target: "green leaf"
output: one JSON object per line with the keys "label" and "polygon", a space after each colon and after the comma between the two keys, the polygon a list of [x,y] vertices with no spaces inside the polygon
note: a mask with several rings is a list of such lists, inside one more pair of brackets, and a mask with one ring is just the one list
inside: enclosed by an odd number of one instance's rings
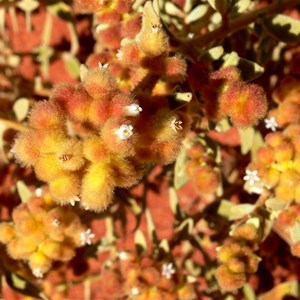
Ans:
{"label": "green leaf", "polygon": [[66,68],[72,77],[76,78],[80,78],[79,77],[81,73],[81,65],[79,60],[74,56],[69,53],[65,52],[63,55],[63,60],[66,67]]}
{"label": "green leaf", "polygon": [[243,286],[243,292],[247,300],[256,300],[256,296],[254,291],[252,287],[247,283]]}
{"label": "green leaf", "polygon": [[159,246],[159,250],[163,252],[164,254],[168,254],[170,252],[170,248],[169,245],[168,240],[164,239],[160,242]]}
{"label": "green leaf", "polygon": [[211,7],[217,11],[221,14],[226,14],[232,5],[232,0],[208,0],[208,2],[211,6]]}
{"label": "green leaf", "polygon": [[157,235],[156,232],[155,227],[151,213],[148,207],[147,209],[146,207],[145,212],[146,218],[148,231],[152,241],[155,243],[159,242],[158,241]]}
{"label": "green leaf", "polygon": [[236,2],[233,7],[232,10],[238,13],[242,13],[243,12],[249,8],[251,4],[251,0],[237,0],[239,1],[234,1]]}
{"label": "green leaf", "polygon": [[251,150],[253,143],[255,132],[254,128],[253,127],[249,127],[247,128],[239,128],[238,131],[240,136],[241,144],[241,153],[244,155],[248,153]]}
{"label": "green leaf", "polygon": [[184,17],[184,13],[175,5],[171,2],[166,2],[165,7],[166,12],[167,14],[172,16],[176,16],[180,18],[183,18]]}
{"label": "green leaf", "polygon": [[251,160],[254,161],[256,160],[257,150],[265,144],[264,141],[264,140],[260,132],[256,130],[255,129],[255,133],[253,139],[251,150]]}
{"label": "green leaf", "polygon": [[16,185],[18,193],[21,199],[22,204],[23,203],[27,203],[30,199],[32,197],[32,193],[29,189],[25,184],[23,181],[18,181]]}
{"label": "green leaf", "polygon": [[147,245],[145,237],[143,233],[139,228],[138,231],[137,229],[134,236],[134,240],[137,250],[137,252],[140,254],[147,250]]}
{"label": "green leaf", "polygon": [[15,114],[17,119],[19,122],[24,120],[26,117],[30,106],[29,99],[25,98],[20,98],[16,100],[13,106],[13,110]]}
{"label": "green leaf", "polygon": [[290,236],[294,244],[300,241],[300,223],[298,222],[296,222],[293,226],[289,228]]}
{"label": "green leaf", "polygon": [[224,53],[224,50],[222,46],[216,46],[218,47],[214,47],[210,49],[205,53],[204,53],[202,57],[205,58],[209,58],[211,60],[217,60],[221,58]]}
{"label": "green leaf", "polygon": [[299,285],[298,281],[290,281],[288,282],[280,283],[269,291],[260,295],[258,298],[258,300],[283,299],[287,296],[291,296],[297,298],[295,299],[299,299],[300,294],[299,291]]}
{"label": "green leaf", "polygon": [[31,12],[36,9],[37,9],[39,5],[39,1],[29,0],[23,0],[19,2],[18,1],[17,5],[20,9],[26,12]]}
{"label": "green leaf", "polygon": [[139,215],[142,211],[142,209],[135,199],[133,198],[128,198],[127,200],[130,206],[130,208],[135,215]]}
{"label": "green leaf", "polygon": [[217,212],[218,214],[219,215],[225,218],[229,219],[231,214],[231,208],[236,205],[234,204],[228,200],[224,199],[223,198],[220,202]]}
{"label": "green leaf", "polygon": [[255,207],[255,206],[251,204],[248,204],[244,203],[246,204],[242,204],[234,205],[234,206],[230,208],[230,215],[229,219],[231,220],[235,220],[240,219],[246,215],[251,213],[254,211]]}
{"label": "green leaf", "polygon": [[192,235],[193,230],[194,226],[194,220],[192,218],[188,218],[186,219],[177,227],[177,231],[182,231],[183,233],[183,235],[190,235],[188,236]]}
{"label": "green leaf", "polygon": [[180,189],[183,185],[185,185],[189,178],[186,174],[185,170],[187,159],[188,161],[187,154],[187,150],[185,146],[183,146],[180,151],[178,155],[175,163],[174,172],[174,186],[176,190]]}
{"label": "green leaf", "polygon": [[31,283],[26,279],[22,277],[15,273],[10,272],[6,272],[5,275],[6,281],[9,286],[14,290],[25,295],[33,297],[44,300],[50,300],[45,294],[41,292],[39,288]]}
{"label": "green leaf", "polygon": [[258,77],[264,72],[264,68],[255,62],[240,57],[237,53],[233,51],[234,52],[224,55],[223,59],[224,59],[223,67],[235,66],[239,69],[241,73],[242,79],[246,81],[250,81]]}
{"label": "green leaf", "polygon": [[192,99],[192,93],[190,92],[179,92],[175,94],[175,100],[177,101],[190,102]]}
{"label": "green leaf", "polygon": [[59,17],[64,20],[68,22],[72,22],[74,19],[71,12],[71,7],[62,1],[48,5],[47,7],[49,12],[54,15]]}
{"label": "green leaf", "polygon": [[186,24],[189,24],[194,22],[200,19],[208,12],[209,6],[206,4],[201,4],[197,6],[189,13],[189,14],[185,20]]}
{"label": "green leaf", "polygon": [[277,15],[270,17],[266,17],[262,19],[263,23],[263,24],[271,36],[272,36],[278,40],[289,44],[289,43],[293,44],[298,43],[300,42],[300,20],[281,14],[277,14]]}

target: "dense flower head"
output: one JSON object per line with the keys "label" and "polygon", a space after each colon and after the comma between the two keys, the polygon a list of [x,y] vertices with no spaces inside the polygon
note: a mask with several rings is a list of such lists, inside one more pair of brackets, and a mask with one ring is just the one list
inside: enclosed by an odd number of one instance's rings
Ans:
{"label": "dense flower head", "polygon": [[256,273],[260,259],[260,258],[253,253],[259,240],[258,230],[252,223],[243,223],[234,228],[230,238],[218,250],[218,259],[220,263],[215,275],[221,288],[226,291],[234,291],[240,288],[245,284],[249,274]]}
{"label": "dense flower head", "polygon": [[216,164],[212,156],[209,152],[209,148],[204,146],[200,142],[196,142],[192,144],[188,151],[188,155],[189,159],[186,164],[186,171],[187,175],[191,178],[197,190],[201,194],[215,194],[221,182],[220,170],[216,166]]}
{"label": "dense flower head", "polygon": [[256,84],[248,83],[242,80],[240,72],[236,67],[224,67],[219,70],[212,72],[207,83],[208,84],[201,89],[202,97],[204,98],[209,115],[211,115],[210,110],[214,110],[214,117],[218,119],[224,116],[229,117],[234,126],[241,127],[247,127],[257,125],[260,119],[264,117],[267,111],[268,102],[263,88]]}
{"label": "dense flower head", "polygon": [[110,273],[110,277],[114,274],[118,274],[118,280],[124,284],[118,288],[122,290],[122,294],[131,299],[143,300],[172,299],[192,300],[196,298],[195,288],[192,283],[188,283],[185,276],[178,274],[174,263],[169,261],[157,261],[150,256],[146,255],[138,256],[134,253],[121,251],[119,257],[119,259],[113,262],[112,266],[106,269],[104,273]]}
{"label": "dense flower head", "polygon": [[14,209],[12,215],[12,222],[0,222],[0,242],[6,245],[7,252],[13,259],[26,261],[35,277],[42,277],[51,268],[53,261],[60,261],[65,262],[69,261],[74,257],[76,248],[82,247],[86,244],[90,244],[90,240],[93,236],[75,213],[67,209],[55,206],[48,194],[43,197],[34,196],[26,203],[21,204]]}
{"label": "dense flower head", "polygon": [[18,161],[27,166],[33,166],[37,176],[41,180],[47,182],[54,200],[61,204],[74,203],[75,199],[79,200],[84,208],[96,211],[104,210],[112,201],[113,192],[116,187],[128,188],[139,181],[143,174],[142,170],[149,164],[157,163],[166,164],[173,162],[181,146],[182,141],[189,127],[190,122],[188,116],[181,110],[172,111],[167,97],[154,97],[143,94],[132,95],[120,91],[117,83],[108,66],[100,64],[97,68],[89,69],[85,65],[81,67],[81,82],[75,87],[67,85],[60,85],[54,88],[49,100],[35,104],[30,114],[29,121],[29,129],[19,134],[16,140],[13,151]]}

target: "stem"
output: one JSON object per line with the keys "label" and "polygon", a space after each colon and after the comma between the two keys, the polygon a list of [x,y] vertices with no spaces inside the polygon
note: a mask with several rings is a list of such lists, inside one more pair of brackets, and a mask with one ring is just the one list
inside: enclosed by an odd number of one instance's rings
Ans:
{"label": "stem", "polygon": [[0,119],[0,123],[4,124],[7,128],[11,128],[16,130],[17,131],[23,131],[28,130],[28,127],[20,123],[14,121],[1,118]]}
{"label": "stem", "polygon": [[215,43],[219,42],[227,37],[232,34],[240,30],[250,24],[254,22],[259,18],[272,14],[281,13],[285,10],[295,7],[296,5],[300,5],[300,0],[286,0],[284,1],[279,1],[276,3],[271,4],[243,15],[231,21],[229,21],[226,27],[220,27],[213,31],[200,36],[193,39],[180,39],[179,42],[184,44],[184,50],[191,56],[195,58],[195,53],[192,53],[193,46],[197,45],[197,48],[205,48],[211,45],[211,43]]}

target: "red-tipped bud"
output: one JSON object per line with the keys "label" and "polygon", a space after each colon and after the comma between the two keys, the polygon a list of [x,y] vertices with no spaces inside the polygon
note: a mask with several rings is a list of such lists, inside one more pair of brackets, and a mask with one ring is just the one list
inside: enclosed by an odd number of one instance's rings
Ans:
{"label": "red-tipped bud", "polygon": [[6,244],[11,241],[14,237],[15,235],[15,231],[12,225],[8,223],[1,223],[0,226],[0,242]]}
{"label": "red-tipped bud", "polygon": [[267,109],[267,100],[264,92],[262,88],[255,84],[248,84],[240,81],[231,83],[228,87],[219,97],[219,106],[221,113],[229,117],[234,125],[241,127],[253,126],[257,124],[259,120],[265,116]]}
{"label": "red-tipped bud", "polygon": [[117,92],[117,84],[115,78],[111,74],[106,66],[101,65],[97,68],[88,70],[81,75],[82,81],[85,88],[88,93],[93,99],[103,101],[109,101],[113,95]]}
{"label": "red-tipped bud", "polygon": [[43,101],[35,104],[30,114],[29,121],[29,125],[36,129],[47,129],[60,126],[64,126],[64,123],[65,119],[63,115],[61,110],[55,103],[47,101]]}
{"label": "red-tipped bud", "polygon": [[143,17],[142,28],[140,32],[137,37],[137,41],[139,48],[146,56],[151,57],[156,57],[162,54],[167,52],[168,48],[168,37],[164,30],[163,30],[162,26],[158,12],[156,12],[152,2],[148,1],[144,6]]}
{"label": "red-tipped bud", "polygon": [[169,82],[180,82],[184,81],[187,75],[186,70],[187,72],[187,65],[186,61],[183,58],[177,56],[171,57],[170,57],[165,60],[165,75]]}

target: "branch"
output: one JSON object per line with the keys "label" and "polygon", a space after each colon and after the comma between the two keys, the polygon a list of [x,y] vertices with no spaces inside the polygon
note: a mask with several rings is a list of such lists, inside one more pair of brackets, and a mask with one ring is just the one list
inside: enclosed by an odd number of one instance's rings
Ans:
{"label": "branch", "polygon": [[212,31],[200,36],[193,39],[178,39],[179,43],[183,43],[183,47],[186,52],[187,50],[188,56],[196,58],[193,49],[195,45],[199,48],[204,48],[208,47],[212,42],[216,43],[221,41],[230,35],[240,30],[250,24],[254,22],[259,18],[261,18],[266,15],[270,15],[278,13],[281,13],[286,10],[295,7],[296,5],[300,5],[300,0],[286,0],[284,1],[278,1],[275,3],[266,6],[260,9],[258,9],[242,15],[231,21],[229,21],[226,27],[222,26]]}

